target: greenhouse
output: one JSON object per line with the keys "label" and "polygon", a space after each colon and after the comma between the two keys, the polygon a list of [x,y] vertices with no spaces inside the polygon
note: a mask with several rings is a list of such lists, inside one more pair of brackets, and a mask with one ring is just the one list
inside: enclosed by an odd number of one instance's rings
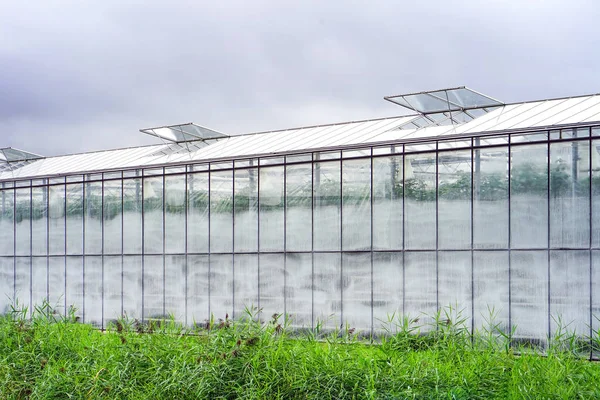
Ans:
{"label": "greenhouse", "polygon": [[8,311],[15,300],[31,309],[46,300],[61,313],[73,306],[82,320],[102,328],[122,314],[142,321],[169,316],[190,325],[210,318],[241,317],[246,307],[256,307],[267,319],[274,313],[285,314],[295,327],[347,326],[369,334],[378,332],[390,316],[411,315],[425,321],[448,304],[459,310],[473,331],[487,325],[491,316],[501,329],[524,339],[542,342],[564,326],[585,338],[600,328],[600,94],[508,104],[464,87],[449,89],[384,97],[402,108],[403,116],[230,136],[192,123],[140,130],[156,137],[157,145],[61,156],[46,157],[10,148],[0,148],[0,310]]}

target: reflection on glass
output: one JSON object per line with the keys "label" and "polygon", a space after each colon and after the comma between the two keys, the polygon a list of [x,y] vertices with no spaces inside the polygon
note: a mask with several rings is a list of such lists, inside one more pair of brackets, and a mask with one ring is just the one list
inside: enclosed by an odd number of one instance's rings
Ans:
{"label": "reflection on glass", "polygon": [[405,244],[407,249],[435,249],[436,244],[436,153],[425,153],[416,155],[407,155],[405,164],[404,177],[402,188],[405,204]]}
{"label": "reflection on glass", "polygon": [[372,292],[371,265],[371,253],[344,253],[342,259],[342,298],[343,320],[344,325],[362,332],[369,333],[372,327],[371,321],[372,313],[372,305],[371,296]]}
{"label": "reflection on glass", "polygon": [[164,299],[164,294],[165,276],[163,267],[163,256],[153,256],[144,256],[143,273],[143,317],[144,321],[163,318],[165,316]]}
{"label": "reflection on glass", "polygon": [[215,171],[210,173],[210,252],[233,252],[233,190],[232,171]]}
{"label": "reflection on glass", "polygon": [[314,216],[314,228],[313,230],[314,250],[340,250],[341,229],[340,228],[341,195],[340,166],[340,161],[331,161],[329,162],[319,162],[314,164],[314,206],[313,210]]}
{"label": "reflection on glass", "polygon": [[171,316],[178,321],[185,321],[186,315],[186,290],[187,274],[186,257],[182,255],[170,255],[165,257],[165,272],[164,276],[165,304],[165,315]]}
{"label": "reflection on glass", "polygon": [[250,317],[248,311],[253,315],[258,311],[259,305],[259,295],[258,291],[259,285],[258,256],[255,254],[251,255],[235,255],[234,260],[233,282],[234,290],[234,299],[233,318],[246,318]]}
{"label": "reflection on glass", "polygon": [[262,312],[262,318],[266,320],[270,318],[275,314],[282,315],[277,322],[284,324],[284,314],[286,310],[284,299],[285,279],[284,258],[284,254],[261,254],[259,260],[260,265],[259,272],[259,290],[260,296],[259,301]]}
{"label": "reflection on glass", "polygon": [[31,189],[32,191],[31,229],[32,251],[32,255],[47,255],[48,227],[48,187],[35,187]]}
{"label": "reflection on glass", "polygon": [[286,309],[290,322],[291,326],[299,328],[311,328],[313,320],[312,316],[313,312],[313,306],[312,302],[313,296],[312,254],[288,253],[286,256],[286,280],[285,295]]}
{"label": "reflection on glass", "polygon": [[188,174],[187,194],[188,210],[188,229],[187,233],[188,247],[188,253],[207,253],[209,248],[208,244],[209,234],[209,194],[208,187],[209,175],[206,173],[196,173],[192,174]]}
{"label": "reflection on glass", "polygon": [[85,219],[84,223],[85,231],[85,254],[91,254],[98,255],[102,253],[102,213],[103,209],[102,198],[102,182],[89,182],[84,185],[85,192],[84,195],[84,201]]}
{"label": "reflection on glass", "polygon": [[475,251],[473,257],[474,311],[474,325],[475,329],[489,329],[497,324],[499,329],[505,333],[510,333],[509,314],[509,255],[508,251]]}
{"label": "reflection on glass", "polygon": [[66,186],[66,244],[67,254],[76,255],[83,253],[83,240],[84,236],[83,227],[83,215],[84,211],[83,204],[83,184],[70,184]]}
{"label": "reflection on glass", "polygon": [[105,181],[103,189],[104,193],[103,202],[104,246],[103,250],[104,254],[121,254],[122,252],[122,202],[122,194],[121,187],[122,183],[119,179],[118,181]]}
{"label": "reflection on glass", "polygon": [[405,305],[404,314],[413,319],[418,319],[419,325],[423,326],[423,331],[431,328],[432,317],[438,309],[437,296],[437,279],[436,257],[435,252],[406,252],[404,264],[405,272]]}
{"label": "reflection on glass", "polygon": [[65,242],[66,238],[65,233],[65,192],[66,188],[62,185],[57,186],[49,186],[48,229],[49,253],[52,255],[65,255]]}
{"label": "reflection on glass", "polygon": [[14,190],[0,190],[0,255],[14,255]]}
{"label": "reflection on glass", "polygon": [[98,256],[86,256],[84,260],[85,263],[84,268],[84,303],[85,307],[84,312],[84,322],[91,324],[97,327],[104,327],[102,314],[103,308],[103,271],[103,264],[102,257]]}
{"label": "reflection on glass", "polygon": [[143,204],[144,254],[163,253],[163,177],[143,178]]}
{"label": "reflection on glass", "polygon": [[342,182],[342,204],[343,208],[342,213],[342,235],[343,241],[342,246],[344,250],[370,250],[371,246],[371,160],[369,159],[349,160],[343,161],[342,169],[343,173]]}
{"label": "reflection on glass", "polygon": [[141,254],[142,250],[142,188],[141,179],[125,179],[123,182],[123,250],[124,254]]}
{"label": "reflection on glass", "polygon": [[395,156],[391,157],[381,157],[373,159],[373,248],[380,250],[402,250],[403,221],[402,216],[403,211],[402,202],[402,181],[403,175],[402,171],[403,161],[403,156]]}
{"label": "reflection on glass", "polygon": [[286,249],[289,251],[310,251],[312,248],[312,206],[313,202],[312,193],[312,164],[286,165]]}
{"label": "reflection on glass", "polygon": [[165,253],[184,253],[186,241],[185,236],[186,221],[185,217],[186,209],[186,201],[185,176],[181,175],[169,176],[165,177],[165,208],[164,212],[165,222],[164,230],[165,238]]}
{"label": "reflection on glass", "polygon": [[31,191],[30,187],[25,189],[17,189],[16,192],[15,219],[15,233],[16,255],[30,255],[31,249],[31,200]]}
{"label": "reflection on glass", "polygon": [[259,200],[260,205],[259,216],[260,242],[260,251],[284,251],[284,166],[277,167],[268,167],[260,169],[260,177]]}
{"label": "reflection on glass", "polygon": [[258,168],[250,168],[252,169],[236,170],[234,174],[235,178],[234,219],[234,236],[235,252],[256,252],[258,244]]}
{"label": "reflection on glass", "polygon": [[453,249],[466,249],[471,248],[471,150],[443,152],[438,155],[438,248]]}

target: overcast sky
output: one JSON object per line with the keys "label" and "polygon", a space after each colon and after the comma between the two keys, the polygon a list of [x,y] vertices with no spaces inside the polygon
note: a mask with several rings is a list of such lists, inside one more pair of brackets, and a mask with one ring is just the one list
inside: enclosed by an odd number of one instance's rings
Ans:
{"label": "overcast sky", "polygon": [[230,134],[403,114],[403,109],[381,99],[387,95],[465,85],[506,102],[513,102],[600,92],[600,0],[398,1],[247,1],[135,1],[113,0],[92,1],[0,1],[0,147],[14,147],[46,155],[54,155],[161,142],[137,131],[141,128],[191,121]]}

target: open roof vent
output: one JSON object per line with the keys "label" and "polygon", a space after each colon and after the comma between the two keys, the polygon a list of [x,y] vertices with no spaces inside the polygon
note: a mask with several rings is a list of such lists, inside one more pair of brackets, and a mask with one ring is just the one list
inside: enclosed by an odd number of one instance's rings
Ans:
{"label": "open roof vent", "polygon": [[436,126],[465,123],[491,111],[496,108],[505,104],[493,98],[470,89],[464,86],[460,87],[389,96],[384,97],[384,99],[414,111],[422,115],[422,117],[412,121],[400,128],[405,129],[413,129],[428,126]]}
{"label": "open roof vent", "polygon": [[44,158],[43,156],[25,151],[8,147],[6,148],[0,148],[0,172],[5,171],[12,171],[17,169],[33,161]]}
{"label": "open roof vent", "polygon": [[144,133],[169,141],[177,143],[196,141],[205,141],[215,139],[227,138],[229,136],[217,131],[192,123],[187,123],[183,124],[157,127],[153,128],[140,129],[140,132]]}

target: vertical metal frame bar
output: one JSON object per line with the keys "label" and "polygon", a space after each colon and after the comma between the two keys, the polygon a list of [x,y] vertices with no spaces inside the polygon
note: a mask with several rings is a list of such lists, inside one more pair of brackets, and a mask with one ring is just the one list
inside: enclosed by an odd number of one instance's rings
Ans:
{"label": "vertical metal frame bar", "polygon": [[104,318],[105,320],[105,306],[104,308],[105,300],[105,295],[104,297],[105,288],[104,284],[105,278],[105,220],[104,216],[105,194],[105,183],[104,178],[101,182],[101,213],[100,217],[101,223],[101,328],[104,329],[105,327]]}
{"label": "vertical metal frame bar", "polygon": [[[471,298],[471,324],[470,328],[471,334],[471,339],[473,342],[475,330],[475,292],[474,265],[474,219],[475,183],[474,174],[475,176],[474,144],[480,145],[478,137],[475,142],[471,138],[471,147],[470,151],[471,155],[471,185],[470,208],[470,225],[471,233],[470,238],[471,272],[470,270],[471,278],[470,286]],[[480,179],[480,170],[478,173],[478,179]]]}
{"label": "vertical metal frame bar", "polygon": [[284,282],[283,295],[283,303],[284,307],[283,311],[284,319],[284,325],[288,326],[287,325],[288,321],[287,302],[287,294],[289,290],[287,280],[287,166],[287,156],[284,161],[283,170],[283,271]]}
{"label": "vertical metal frame bar", "polygon": [[49,267],[50,245],[50,218],[49,214],[50,210],[50,194],[49,192],[50,188],[49,184],[49,180],[44,180],[45,184],[42,188],[46,191],[46,238],[46,301],[49,305],[50,293],[50,271]]}
{"label": "vertical metal frame bar", "polygon": [[[370,160],[369,158],[370,172],[369,176],[370,178],[370,199],[369,197],[370,205],[370,307],[371,311],[370,316],[370,342],[372,343],[374,339],[374,267],[374,242],[373,235],[374,231],[373,224],[374,226],[373,197],[373,182],[374,166],[373,149],[371,146],[370,151]],[[393,186],[392,191],[393,193]]]}
{"label": "vertical metal frame bar", "polygon": [[315,240],[314,233],[315,235],[314,223],[315,205],[316,207],[315,195],[316,197],[315,188],[315,179],[318,178],[318,184],[320,184],[320,170],[316,169],[319,165],[318,162],[320,158],[318,154],[312,158],[314,159],[311,164],[311,329],[314,330],[315,324],[314,290],[315,286],[314,284],[315,268],[315,257],[314,250]]}
{"label": "vertical metal frame bar", "polygon": [[550,250],[551,246],[551,230],[550,215],[551,193],[551,147],[549,139],[549,132],[547,132],[546,146],[547,156],[546,162],[547,164],[547,226],[547,296],[547,333],[548,345],[550,341],[552,333],[551,326],[551,254]]}
{"label": "vertical metal frame bar", "polygon": [[67,249],[68,229],[67,218],[68,214],[67,201],[67,186],[65,181],[64,190],[64,200],[63,198],[65,212],[64,213],[63,224],[64,222],[64,232],[65,232],[63,240],[64,240],[64,250],[63,254],[64,266],[64,309],[63,311],[66,318],[67,312],[67,287],[68,283],[67,278],[68,280],[67,273]]}
{"label": "vertical metal frame bar", "polygon": [[121,262],[120,285],[120,311],[121,317],[124,317],[124,256],[124,195],[124,181],[123,176],[120,181],[121,191],[120,195],[121,199],[120,205],[121,207],[121,227]]}
{"label": "vertical metal frame bar", "polygon": [[[406,252],[406,177],[405,173],[406,167],[406,157],[405,146],[401,144],[402,148],[402,155],[401,159],[402,163],[402,230],[402,299],[402,312],[403,316],[406,315],[406,256],[405,258]],[[392,188],[392,198],[394,198],[394,193]],[[408,162],[410,163],[410,158]]]}
{"label": "vertical metal frame bar", "polygon": [[512,236],[512,198],[511,200],[512,192],[512,147],[511,145],[512,139],[511,135],[508,135],[508,172],[507,170],[508,178],[508,194],[507,192],[508,200],[508,332],[510,336],[509,346],[510,344],[511,348],[513,344],[512,339],[513,334],[512,313]]}
{"label": "vertical metal frame bar", "polygon": [[588,158],[589,172],[588,202],[589,242],[589,310],[589,340],[590,352],[589,356],[590,362],[594,357],[594,341],[593,318],[593,250],[592,252],[593,244],[593,185],[593,176],[594,178],[592,161],[593,159],[592,152],[596,151],[593,146],[594,142],[592,138],[591,128],[588,128],[589,146]]}
{"label": "vertical metal frame bar", "polygon": [[162,287],[162,315],[164,320],[166,313],[166,198],[166,183],[165,170],[166,169],[162,168],[162,229],[162,278],[163,282]]}
{"label": "vertical metal frame bar", "polygon": [[[16,247],[17,239],[16,230],[17,232],[16,224],[16,220],[17,198],[16,194],[17,190],[13,185],[13,300],[16,304],[17,299],[16,294],[16,273],[17,275],[16,266],[17,254]],[[66,273],[66,263],[65,265],[65,275]],[[66,297],[65,299],[65,306],[66,304]],[[66,241],[65,246],[66,248]]]}
{"label": "vertical metal frame bar", "polygon": [[[87,322],[86,317],[86,286],[85,282],[86,262],[86,238],[85,233],[86,229],[87,202],[87,192],[86,187],[89,187],[89,183],[84,179],[84,181],[82,184],[82,257],[82,289],[83,287],[82,302],[83,306],[82,313],[82,318],[83,322]],[[88,177],[89,180],[89,174]]]}
{"label": "vertical metal frame bar", "polygon": [[30,230],[29,235],[29,267],[30,271],[29,278],[29,303],[30,307],[29,314],[31,317],[33,314],[33,264],[33,227],[33,207],[32,184],[30,180],[29,193],[29,226]]}
{"label": "vertical metal frame bar", "polygon": [[232,194],[231,192],[232,200],[232,241],[231,245],[232,269],[232,318],[236,317],[235,307],[236,305],[235,299],[236,289],[236,277],[235,270],[236,250],[235,246],[236,218],[236,173],[235,169],[231,169],[232,189]]}
{"label": "vertical metal frame bar", "polygon": [[211,282],[211,271],[212,267],[211,252],[211,222],[212,218],[211,205],[212,191],[211,187],[212,183],[212,175],[213,173],[211,167],[207,172],[208,177],[208,194],[207,198],[208,202],[207,208],[208,216],[208,239],[207,237],[208,245],[208,278],[207,276],[208,284],[208,313],[209,320],[212,324],[213,317],[212,312]]}
{"label": "vertical metal frame bar", "polygon": [[141,181],[140,185],[141,189],[141,195],[139,196],[139,200],[141,204],[141,268],[142,272],[141,277],[141,295],[142,299],[141,308],[141,318],[142,322],[145,322],[145,203],[145,192],[144,188],[145,184],[145,179],[141,173]]}
{"label": "vertical metal frame bar", "polygon": [[[257,253],[257,301],[258,305],[257,316],[259,320],[262,313],[261,304],[260,275],[261,267],[260,269],[261,259],[260,254],[261,250],[260,245],[260,226],[261,212],[260,201],[261,189],[260,191],[261,173],[262,168],[259,163],[256,169],[257,171],[257,183],[256,187],[257,209],[256,216],[257,214],[257,241],[256,245]],[[252,173],[252,168],[248,171]],[[252,159],[250,163],[252,166]]]}
{"label": "vertical metal frame bar", "polygon": [[343,262],[343,252],[344,248],[343,237],[344,230],[343,225],[344,194],[343,187],[343,162],[340,157],[339,164],[339,191],[340,195],[339,204],[339,215],[340,229],[339,244],[340,280],[340,329],[342,329],[344,325],[345,321],[344,310],[344,294],[343,273],[344,269]]}
{"label": "vertical metal frame bar", "polygon": [[[436,141],[435,158],[435,191],[436,195],[435,202],[435,225],[436,229],[435,248],[435,277],[436,307],[436,311],[440,311],[439,294],[439,141]],[[435,329],[439,329],[437,325]]]}
{"label": "vertical metal frame bar", "polygon": [[189,174],[187,171],[193,167],[188,166],[184,175],[184,242],[184,260],[185,264],[184,273],[185,280],[184,289],[184,318],[185,324],[187,324],[188,318],[188,297],[189,287],[188,283],[189,275],[189,268],[188,245],[188,229],[189,225],[188,218],[189,207],[188,206],[189,202],[188,181]]}

